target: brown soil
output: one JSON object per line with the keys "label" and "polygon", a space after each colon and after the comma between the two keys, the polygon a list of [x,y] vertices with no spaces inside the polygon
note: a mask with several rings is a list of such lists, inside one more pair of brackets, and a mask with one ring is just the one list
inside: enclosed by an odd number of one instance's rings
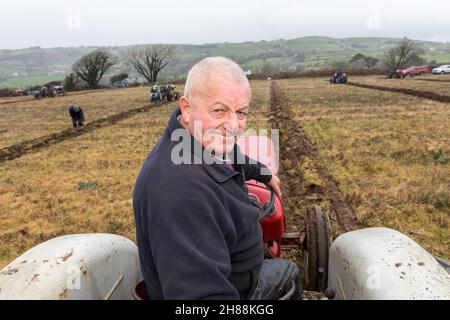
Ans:
{"label": "brown soil", "polygon": [[[315,148],[304,130],[299,123],[292,118],[288,99],[274,81],[271,91],[272,128],[280,129],[280,176],[283,181],[283,203],[287,216],[287,227],[298,230],[303,228],[304,222],[303,218],[307,208],[317,204],[329,212],[331,223],[340,227],[333,230],[335,235],[358,228],[355,211],[346,201],[339,189],[338,184],[327,170],[317,163],[317,157]],[[302,162],[306,159],[310,160],[311,169],[317,172],[323,182],[322,185],[307,182],[299,168],[302,168]]]}
{"label": "brown soil", "polygon": [[[297,72],[283,72],[271,74],[270,75],[266,74],[256,73],[249,76],[249,79],[256,80],[265,80],[269,76],[273,79],[287,79],[306,78],[325,77],[330,78],[337,70],[315,70],[317,71]],[[346,73],[351,76],[356,76],[379,75],[385,75],[387,71],[378,69],[351,69],[346,71]]]}
{"label": "brown soil", "polygon": [[[34,98],[36,97],[28,96],[31,98],[23,99],[16,99],[21,97],[9,97],[12,98],[4,101],[0,101],[0,105],[18,103],[23,102],[34,101],[38,101],[44,99],[55,99],[59,97]],[[96,90],[92,90],[74,91],[66,94],[71,96],[78,95],[86,95],[94,93],[96,93],[109,90],[116,90],[114,89],[94,89]]]}
{"label": "brown soil", "polygon": [[[306,231],[304,219],[307,209],[317,204],[328,212],[332,227],[333,236],[337,236],[343,232],[349,231],[359,228],[356,219],[356,215],[353,209],[347,202],[339,190],[337,183],[325,168],[320,167],[316,160],[317,159],[315,147],[300,124],[291,117],[290,106],[287,96],[279,88],[275,81],[271,88],[271,99],[270,103],[271,111],[270,121],[272,129],[279,129],[280,155],[280,178],[283,182],[283,205],[286,215],[287,231]],[[282,257],[295,261],[299,267],[302,275],[302,287],[307,289],[306,280],[306,255],[299,249],[285,250]],[[305,179],[302,165],[305,160],[308,160],[310,168],[318,173],[322,181],[322,185],[309,182]],[[322,293],[310,291],[304,291],[304,298],[317,300],[324,297]]]}
{"label": "brown soil", "polygon": [[4,101],[0,101],[0,105],[10,104],[22,102],[32,101],[37,100],[36,98],[32,98],[23,100],[20,99],[16,100],[11,100],[14,99],[13,97],[12,99]]}
{"label": "brown soil", "polygon": [[[424,98],[435,101],[439,102],[450,103],[450,96],[442,95],[433,92],[402,88],[396,88],[365,84],[352,82],[348,82],[347,85],[364,88],[378,90],[383,91],[396,92],[414,96],[417,97]],[[433,79],[428,79],[431,80]]]}
{"label": "brown soil", "polygon": [[449,83],[450,81],[450,80],[440,79],[413,79],[411,80],[418,81],[422,81],[437,82],[445,82]]}

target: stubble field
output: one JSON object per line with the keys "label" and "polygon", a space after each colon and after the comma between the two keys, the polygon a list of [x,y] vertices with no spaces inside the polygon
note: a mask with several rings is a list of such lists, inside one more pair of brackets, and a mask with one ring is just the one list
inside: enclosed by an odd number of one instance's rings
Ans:
{"label": "stubble field", "polygon": [[[258,129],[279,128],[282,154],[280,172],[284,189],[284,198],[290,230],[300,228],[305,205],[319,201],[331,212],[335,236],[349,229],[371,226],[387,226],[404,232],[434,254],[449,258],[450,204],[450,104],[392,92],[329,84],[323,78],[303,79],[252,82],[253,95],[248,128]],[[33,151],[15,159],[0,161],[0,268],[31,247],[45,240],[64,234],[99,232],[116,233],[135,240],[132,195],[135,179],[145,158],[164,130],[171,113],[177,106],[177,102],[158,105],[114,123],[84,133]],[[0,100],[0,127],[8,130],[0,134],[0,148],[9,147],[21,142],[70,128],[71,122],[66,108],[69,103],[78,103],[85,107],[88,122],[146,105],[149,88],[129,88],[76,94],[58,98],[37,100]],[[374,77],[358,77],[351,81],[386,86],[425,84],[420,89],[450,96],[444,81],[385,80]],[[274,91],[284,99],[273,100]],[[281,101],[282,106],[273,106]]]}

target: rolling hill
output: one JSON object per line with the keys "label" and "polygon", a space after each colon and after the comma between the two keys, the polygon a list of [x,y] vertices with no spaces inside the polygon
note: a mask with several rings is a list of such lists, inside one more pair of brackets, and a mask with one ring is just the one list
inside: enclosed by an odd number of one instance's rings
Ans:
{"label": "rolling hill", "polygon": [[[258,72],[265,68],[270,68],[277,71],[301,71],[316,70],[348,62],[355,53],[361,53],[379,58],[385,49],[395,46],[402,38],[346,38],[342,39],[318,36],[312,36],[287,40],[283,39],[272,41],[246,42],[240,43],[215,43],[199,45],[177,44],[176,49],[177,55],[175,61],[165,70],[164,77],[183,77],[192,64],[204,57],[217,55],[229,57],[237,61],[246,70]],[[82,56],[96,49],[98,47],[83,47],[49,48],[31,47],[26,49],[10,50],[0,50],[0,88],[32,85],[44,83],[53,80],[63,79],[65,74],[70,72],[72,64]],[[423,56],[428,62],[443,63],[450,63],[450,44],[417,40],[417,45],[423,49]],[[116,56],[118,63],[109,73],[114,73],[125,69],[119,58],[121,52],[136,46],[115,46],[105,48]]]}

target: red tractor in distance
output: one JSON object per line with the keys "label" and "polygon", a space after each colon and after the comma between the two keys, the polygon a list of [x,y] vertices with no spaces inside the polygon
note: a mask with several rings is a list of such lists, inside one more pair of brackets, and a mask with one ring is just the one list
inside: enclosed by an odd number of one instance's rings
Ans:
{"label": "red tractor in distance", "polygon": [[15,97],[17,96],[21,96],[23,92],[24,91],[20,88],[15,88],[17,89],[10,90],[10,95]]}

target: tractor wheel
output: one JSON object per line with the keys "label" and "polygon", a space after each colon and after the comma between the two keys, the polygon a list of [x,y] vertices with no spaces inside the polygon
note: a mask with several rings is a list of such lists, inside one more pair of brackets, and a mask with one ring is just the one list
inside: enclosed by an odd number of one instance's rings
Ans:
{"label": "tractor wheel", "polygon": [[308,290],[322,292],[327,288],[328,276],[328,266],[329,250],[332,242],[330,222],[327,214],[320,206],[315,206],[308,209],[306,217],[306,230],[307,260],[307,282]]}

